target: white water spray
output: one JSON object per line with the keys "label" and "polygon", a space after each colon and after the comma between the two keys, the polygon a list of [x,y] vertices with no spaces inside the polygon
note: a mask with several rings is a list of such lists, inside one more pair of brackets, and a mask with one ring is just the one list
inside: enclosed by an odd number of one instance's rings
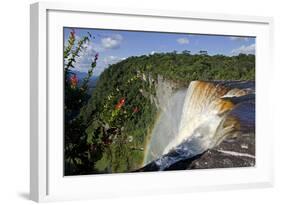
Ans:
{"label": "white water spray", "polygon": [[185,143],[192,152],[192,156],[199,154],[203,151],[214,146],[222,140],[225,136],[234,131],[239,124],[235,119],[230,118],[226,118],[227,114],[234,106],[234,104],[228,100],[222,99],[227,94],[242,93],[237,91],[229,93],[231,91],[223,86],[222,86],[211,83],[199,81],[192,81],[189,86],[188,89],[179,91],[174,94],[162,112],[152,132],[151,140],[146,150],[144,165],[168,153],[184,142],[189,141],[193,143]]}

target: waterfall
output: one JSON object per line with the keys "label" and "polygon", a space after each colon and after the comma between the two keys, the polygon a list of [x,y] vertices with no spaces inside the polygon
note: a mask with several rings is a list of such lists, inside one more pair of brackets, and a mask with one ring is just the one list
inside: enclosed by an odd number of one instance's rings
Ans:
{"label": "waterfall", "polygon": [[[154,161],[159,164],[163,165],[162,169],[174,162],[181,159],[195,156],[216,145],[227,136],[238,132],[240,128],[240,124],[238,118],[229,114],[234,108],[236,106],[229,98],[235,98],[248,94],[245,90],[225,86],[221,83],[217,83],[198,81],[192,81],[187,89],[183,89],[176,92],[170,99],[162,111],[153,129],[150,141],[147,146],[144,161],[144,165]],[[168,154],[176,151],[177,154],[169,155]]]}

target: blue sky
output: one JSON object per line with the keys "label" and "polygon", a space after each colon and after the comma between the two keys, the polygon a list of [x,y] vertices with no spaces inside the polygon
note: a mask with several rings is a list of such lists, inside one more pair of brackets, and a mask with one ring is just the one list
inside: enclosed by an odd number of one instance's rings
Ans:
{"label": "blue sky", "polygon": [[[87,29],[75,28],[75,34],[77,38],[81,38],[83,36],[88,36],[88,31],[92,36],[90,42],[86,45],[87,47],[77,61],[75,65],[75,69],[85,72],[89,69],[92,61],[92,59],[97,52],[99,53],[99,58],[94,73],[95,77],[99,75],[109,66],[107,65],[116,63],[131,56],[148,55],[159,52],[171,52],[175,50],[178,52],[185,50],[191,51],[191,55],[197,53],[201,50],[207,51],[209,55],[213,55],[220,54],[229,56],[236,55],[240,53],[251,54],[255,54],[255,37],[249,37],[227,36],[211,35],[189,34],[168,33],[152,32],[128,31],[115,30],[93,29]],[[71,31],[71,28],[64,28],[64,33],[65,45]]]}

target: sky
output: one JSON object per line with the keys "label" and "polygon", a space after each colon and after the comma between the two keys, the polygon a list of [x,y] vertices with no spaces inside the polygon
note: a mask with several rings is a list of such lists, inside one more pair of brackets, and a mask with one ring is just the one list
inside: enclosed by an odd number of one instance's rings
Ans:
{"label": "sky", "polygon": [[[218,54],[230,56],[237,55],[241,53],[248,54],[255,54],[255,37],[235,36],[210,35],[196,34],[170,33],[151,32],[114,30],[98,29],[94,29],[74,28],[76,39],[78,39],[82,37],[91,35],[90,41],[86,45],[86,49],[82,52],[75,65],[75,69],[83,72],[87,72],[96,53],[99,53],[99,58],[93,76],[99,76],[110,64],[114,64],[131,56],[150,55],[157,53],[163,53],[176,51],[179,53],[186,49],[192,53],[190,54],[195,54],[202,50],[207,51],[209,55],[216,55]],[[73,28],[64,28],[64,44],[67,45],[67,40]]]}

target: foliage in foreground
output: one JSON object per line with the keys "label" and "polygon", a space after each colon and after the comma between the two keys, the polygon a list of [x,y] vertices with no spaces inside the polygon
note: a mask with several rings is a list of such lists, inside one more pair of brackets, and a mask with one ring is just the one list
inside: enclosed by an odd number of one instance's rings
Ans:
{"label": "foliage in foreground", "polygon": [[[85,50],[85,45],[90,39],[86,36],[77,41],[74,30],[71,30],[67,45],[64,48],[64,127],[64,135],[64,165],[65,175],[88,173],[93,170],[92,169],[94,162],[98,160],[98,155],[91,155],[91,149],[87,143],[86,144],[85,131],[86,127],[78,116],[79,113],[82,106],[86,104],[90,97],[88,93],[88,87],[89,81],[93,73],[98,57],[97,53],[88,71],[88,75],[83,79],[83,82],[79,83],[75,72],[72,72],[76,61],[82,51]],[[80,83],[80,86],[77,84]]]}

